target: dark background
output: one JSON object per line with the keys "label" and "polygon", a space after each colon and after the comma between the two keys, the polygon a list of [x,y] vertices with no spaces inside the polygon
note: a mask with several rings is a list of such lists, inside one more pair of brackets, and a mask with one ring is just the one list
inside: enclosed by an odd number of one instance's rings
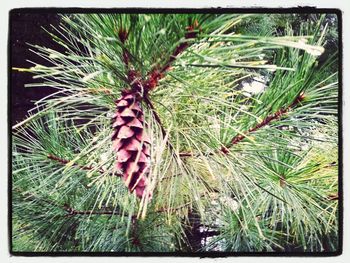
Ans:
{"label": "dark background", "polygon": [[41,64],[49,66],[49,63],[29,50],[30,48],[29,43],[43,46],[61,51],[64,49],[52,40],[48,33],[45,32],[42,27],[50,30],[50,24],[57,26],[60,21],[60,16],[56,14],[17,13],[10,13],[9,59],[10,79],[11,83],[10,87],[11,125],[12,126],[24,119],[27,114],[27,111],[34,107],[34,101],[35,101],[54,92],[55,90],[49,87],[45,87],[25,88],[24,85],[29,83],[38,82],[38,80],[34,80],[31,73],[12,70],[13,67],[22,68],[28,68],[34,65],[26,61],[29,60],[34,61]]}

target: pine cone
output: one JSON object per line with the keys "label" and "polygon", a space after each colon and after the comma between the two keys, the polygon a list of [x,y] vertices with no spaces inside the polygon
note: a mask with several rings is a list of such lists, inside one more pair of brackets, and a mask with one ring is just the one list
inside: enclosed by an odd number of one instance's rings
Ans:
{"label": "pine cone", "polygon": [[122,172],[123,179],[130,192],[135,191],[137,196],[141,199],[148,182],[147,176],[150,164],[150,149],[149,151],[150,140],[144,129],[144,114],[137,96],[134,92],[128,91],[123,91],[121,97],[116,102],[117,110],[113,117],[113,122],[112,126],[114,130],[112,137],[113,144],[113,149],[116,153],[116,169]]}

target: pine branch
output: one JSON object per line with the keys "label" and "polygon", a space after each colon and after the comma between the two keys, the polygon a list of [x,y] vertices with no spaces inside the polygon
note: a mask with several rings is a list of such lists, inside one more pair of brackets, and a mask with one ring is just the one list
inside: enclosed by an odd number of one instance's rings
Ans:
{"label": "pine branch", "polygon": [[[166,71],[170,70],[172,64],[181,53],[190,46],[189,39],[195,38],[198,33],[198,23],[196,20],[193,25],[186,27],[185,40],[176,47],[164,65],[160,67],[156,67],[148,73],[146,77],[141,76],[140,72],[130,69],[130,59],[131,53],[123,45],[123,51],[122,58],[123,56],[123,61],[128,71],[127,75],[129,84],[134,91],[143,91],[144,96],[146,96],[148,92],[155,88],[158,84],[159,80],[163,78]],[[121,28],[118,33],[119,38],[124,45],[127,39],[128,37],[128,33],[125,29]]]}
{"label": "pine branch", "polygon": [[67,204],[64,205],[64,210],[68,213],[66,216],[84,215],[111,215],[128,216],[118,211],[96,211],[88,210],[82,211],[76,210]]}
{"label": "pine branch", "polygon": [[[73,208],[69,205],[68,204],[64,204],[63,208],[68,214],[65,216],[85,215],[112,215],[125,216],[129,216],[119,211],[111,210],[100,210],[96,211],[90,210],[77,210]],[[186,207],[192,204],[192,202],[189,202],[185,204],[172,209],[170,210],[173,212],[174,212],[181,209]],[[166,208],[161,208],[153,212],[158,213],[163,213],[168,212],[168,209]],[[136,218],[138,216],[136,215],[131,216]]]}
{"label": "pine branch", "polygon": [[[47,157],[48,158],[52,160],[56,161],[64,165],[68,164],[71,161],[64,159],[60,158],[51,154],[48,154]],[[85,166],[77,164],[73,164],[73,166],[76,166],[82,169],[83,170],[91,170],[94,168],[91,166]]]}
{"label": "pine branch", "polygon": [[[285,115],[296,106],[305,99],[304,94],[302,93],[297,96],[297,97],[288,107],[282,108],[274,113],[274,114],[267,116],[264,120],[253,127],[251,128],[243,134],[236,135],[230,142],[228,145],[224,146],[221,147],[220,151],[225,154],[229,154],[229,147],[230,149],[233,145],[237,144],[243,140],[248,135],[253,132],[257,131],[258,129],[262,128],[270,123],[275,120],[279,119],[283,116]],[[179,156],[184,158],[189,157],[196,157],[200,156],[191,152],[181,152],[180,151]],[[213,153],[209,153],[206,155],[213,155]]]}
{"label": "pine branch", "polygon": [[298,105],[305,98],[303,93],[300,93],[292,103],[287,107],[279,109],[278,111],[271,115],[267,116],[264,120],[253,127],[252,127],[247,131],[242,134],[236,135],[226,147],[224,145],[221,149],[222,153],[228,154],[229,152],[229,148],[236,144],[240,142],[250,134],[267,125],[273,121],[279,119],[288,112],[294,107]]}
{"label": "pine branch", "polygon": [[135,71],[130,64],[130,60],[131,54],[125,46],[125,42],[127,41],[128,36],[128,32],[125,28],[120,28],[118,34],[118,36],[123,45],[122,50],[123,48],[122,56],[124,64],[127,70],[127,81],[130,86],[134,92],[138,92],[143,90],[143,86],[141,81],[142,77],[139,72]]}
{"label": "pine branch", "polygon": [[123,61],[127,68],[129,67],[129,60],[130,54],[129,52],[124,45],[128,37],[128,33],[125,28],[120,28],[118,34],[118,36],[123,45]]}
{"label": "pine branch", "polygon": [[[96,170],[100,173],[102,174],[106,172],[104,169],[100,168],[98,168],[98,169],[90,165],[91,166],[86,166],[75,163],[74,163],[71,165],[79,168],[79,169],[87,171],[92,170]],[[70,160],[63,159],[58,157],[48,153],[47,158],[55,161],[63,165],[65,165],[71,162]]]}
{"label": "pine branch", "polygon": [[198,22],[196,19],[193,25],[187,27],[186,30],[187,30],[185,34],[185,40],[176,47],[164,65],[160,67],[156,67],[148,74],[147,81],[143,84],[146,90],[149,91],[155,88],[158,84],[159,80],[163,78],[165,73],[171,69],[171,67],[172,63],[176,60],[178,56],[182,53],[190,46],[189,39],[196,38],[198,34]]}
{"label": "pine branch", "polygon": [[[286,35],[277,38],[254,33],[248,34],[235,25],[247,15],[191,15],[167,16],[155,14],[144,16],[83,14],[65,18],[65,24],[60,29],[58,41],[68,47],[65,53],[41,47],[35,47],[35,53],[54,64],[49,67],[35,63],[30,70],[46,82],[30,86],[47,85],[61,89],[65,98],[51,97],[40,100],[38,105],[47,111],[25,121],[34,121],[29,130],[18,131],[14,145],[14,224],[19,223],[13,239],[16,251],[22,249],[17,243],[17,237],[24,243],[33,236],[33,248],[51,251],[166,251],[187,249],[180,241],[193,235],[193,240],[201,244],[204,238],[205,249],[241,251],[251,250],[261,251],[278,249],[290,244],[310,250],[330,250],[318,242],[325,236],[331,240],[336,231],[338,190],[336,186],[336,169],[328,168],[334,165],[332,156],[337,154],[336,150],[325,153],[322,145],[309,155],[294,157],[294,149],[285,151],[284,144],[276,143],[277,153],[267,150],[258,155],[252,154],[257,146],[252,145],[239,164],[231,158],[223,161],[210,160],[233,152],[236,144],[249,142],[249,138],[268,132],[269,126],[279,125],[280,121],[299,112],[303,118],[299,126],[302,132],[308,121],[317,121],[336,112],[334,105],[337,93],[336,74],[333,68],[322,71],[314,64],[316,53],[322,50],[313,44],[321,45],[324,33],[318,31],[312,23],[309,29],[297,30],[285,28]],[[66,168],[75,173],[93,173],[97,175],[115,175],[114,170],[122,171],[127,176],[126,167],[134,177],[133,165],[123,165],[106,168],[101,163],[93,164],[87,160],[49,150],[57,145],[70,148],[69,142],[83,146],[92,138],[71,132],[58,134],[56,129],[70,127],[70,119],[92,118],[88,125],[108,133],[109,129],[99,115],[111,108],[113,98],[119,94],[121,84],[121,92],[132,94],[132,103],[127,98],[116,110],[112,126],[115,137],[121,136],[121,144],[112,138],[114,151],[120,153],[120,146],[129,153],[138,151],[139,142],[132,143],[130,138],[146,127],[143,117],[146,108],[158,135],[164,138],[169,156],[155,165],[169,171],[159,183],[163,185],[172,184],[165,189],[155,189],[155,198],[166,199],[175,193],[173,205],[163,204],[155,207],[150,202],[131,202],[128,210],[137,211],[139,206],[148,207],[148,221],[138,220],[139,216],[123,209],[124,199],[116,198],[116,205],[97,208],[88,204],[107,203],[113,198],[114,188],[121,186],[121,179],[93,189],[75,175],[72,182],[60,180],[62,175],[53,171]],[[272,69],[295,69],[274,75],[271,89],[276,89],[267,100],[276,100],[275,107],[260,115],[260,120],[249,123],[250,117],[264,110],[264,105],[248,104],[255,99],[239,100],[230,87],[253,73],[260,74],[259,68]],[[236,218],[231,217],[231,213],[208,211],[208,218],[201,218],[203,214],[198,212],[215,191],[243,197],[233,203]],[[216,117],[220,110],[220,116],[239,116],[243,111],[247,118],[241,119],[240,133],[233,132],[225,142],[217,143],[217,127],[224,119]],[[191,75],[182,70],[173,72],[175,84],[170,80],[169,89],[161,92],[164,108],[158,106],[149,93],[163,87],[174,67],[183,59],[196,67]],[[185,135],[169,139],[166,115],[163,110],[168,107],[173,109],[174,125]],[[303,96],[296,93],[285,102],[284,92],[302,89],[310,93],[309,104],[304,106]],[[97,160],[105,152],[106,140],[100,140],[100,147],[92,149],[90,158]],[[227,174],[236,174],[232,183],[223,176],[211,179],[209,175],[222,169],[227,169]],[[281,219],[278,235],[273,235],[271,212]],[[200,158],[203,163],[190,162],[183,168],[178,156]],[[120,230],[114,232],[115,226],[109,227],[109,218],[115,222],[126,219]],[[120,164],[125,157],[130,164],[138,157],[133,153],[132,158],[117,154],[116,162]],[[289,205],[280,194],[281,186],[294,210],[277,208]],[[70,199],[71,192],[76,195],[74,199],[82,201],[82,207],[62,199]],[[175,138],[178,145],[189,145],[188,150],[179,153],[174,144]],[[246,217],[255,219],[246,221],[246,232],[236,230]],[[283,47],[290,47],[276,56],[268,50]],[[31,149],[37,162],[33,162],[27,152],[22,156],[22,149]],[[171,182],[165,180],[186,175],[186,180]],[[266,22],[265,15],[264,19],[254,23],[254,30]],[[84,222],[85,231],[77,231],[78,222]],[[205,35],[201,33],[195,18],[201,21]],[[279,88],[280,83],[288,83],[292,88]],[[187,235],[187,225],[195,225],[191,233]],[[168,215],[172,220],[172,224],[163,224]],[[75,192],[76,183],[86,188]],[[145,183],[136,180],[135,185],[145,187]],[[122,107],[128,107],[131,111],[122,114]],[[294,37],[291,33],[300,31],[303,35]],[[315,176],[319,169],[322,174],[319,181]],[[207,121],[212,122],[210,130],[206,130]],[[241,110],[241,103],[252,106]],[[49,149],[44,155],[40,154],[42,148]],[[233,95],[234,99],[229,104],[226,99]],[[220,225],[214,224],[215,218],[220,218]],[[64,195],[52,196],[57,190]],[[265,60],[277,65],[264,65]],[[43,189],[32,181],[47,186]],[[189,54],[189,49],[194,49],[196,54]],[[219,203],[231,202],[220,198]],[[217,241],[208,238],[218,235]],[[289,180],[288,173],[296,175]],[[27,231],[19,232],[29,224]],[[195,221],[191,218],[198,211]],[[291,231],[283,231],[290,225]],[[312,236],[306,242],[304,236]],[[180,239],[178,246],[172,243]],[[254,19],[246,22],[251,26]],[[197,65],[203,61],[210,64]],[[231,34],[233,30],[242,34]],[[305,213],[309,220],[305,223]],[[199,225],[204,220],[207,225]],[[128,127],[121,132],[121,127]],[[44,163],[39,162],[44,157]]]}
{"label": "pine branch", "polygon": [[338,193],[335,193],[328,195],[327,199],[331,201],[336,201],[340,198],[339,197]]}

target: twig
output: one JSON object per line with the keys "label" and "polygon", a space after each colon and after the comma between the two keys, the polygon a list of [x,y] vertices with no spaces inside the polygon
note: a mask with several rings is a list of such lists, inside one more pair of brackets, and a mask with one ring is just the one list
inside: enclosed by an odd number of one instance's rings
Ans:
{"label": "twig", "polygon": [[[230,142],[227,146],[222,146],[220,150],[221,153],[228,154],[229,152],[229,148],[236,144],[237,144],[243,140],[247,135],[267,125],[273,121],[279,119],[294,107],[298,105],[298,104],[305,99],[303,92],[297,96],[297,98],[287,107],[283,108],[279,110],[273,114],[266,117],[263,121],[259,123],[242,134],[236,135]],[[197,156],[197,155],[191,152],[181,152],[179,157],[192,157]],[[210,156],[213,153],[209,153]]]}
{"label": "twig", "polygon": [[225,153],[226,154],[230,151],[227,149],[238,143],[244,139],[247,135],[267,125],[271,122],[280,118],[293,108],[295,106],[299,104],[305,98],[303,93],[300,93],[295,99],[288,107],[282,108],[273,114],[266,117],[263,121],[259,123],[255,126],[251,128],[243,134],[236,135],[231,141],[229,145],[221,148],[221,151]]}
{"label": "twig", "polygon": [[128,37],[128,32],[125,28],[120,28],[118,32],[118,36],[123,45],[122,47],[123,53],[122,52],[123,61],[127,70],[127,81],[133,91],[141,91],[143,87],[142,85],[141,78],[142,80],[140,73],[131,68],[130,61],[131,54],[125,46],[125,43]]}
{"label": "twig", "polygon": [[122,28],[120,28],[120,30],[118,32],[118,36],[123,45],[122,50],[123,48],[123,61],[127,68],[129,67],[129,60],[130,54],[128,50],[126,49],[124,45],[128,37],[128,33],[126,29]]}
{"label": "twig", "polygon": [[[77,210],[73,208],[67,204],[64,204],[63,208],[67,213],[66,217],[67,216],[84,215],[112,215],[125,216],[129,216],[126,214],[121,213],[123,212],[112,210],[99,210],[95,211],[91,210]],[[185,204],[172,209],[169,210],[175,212],[176,211],[186,207],[192,204],[192,202],[189,202]],[[166,208],[161,208],[153,212],[158,213],[163,213],[168,212],[168,209]],[[133,215],[132,218],[136,219],[137,215]]]}
{"label": "twig", "polygon": [[339,198],[338,193],[336,193],[328,195],[327,199],[331,201],[338,200]]}
{"label": "twig", "polygon": [[[50,159],[58,162],[65,165],[66,164],[67,164],[71,161],[64,159],[60,158],[51,154],[48,154],[47,157],[48,158]],[[84,166],[74,163],[73,166],[76,166],[82,169],[83,170],[91,170],[94,168],[91,166]]]}
{"label": "twig", "polygon": [[66,216],[84,215],[113,215],[126,216],[128,215],[124,215],[118,211],[94,211],[90,210],[82,211],[76,210],[68,205],[69,204],[64,204],[64,210],[68,213]]}
{"label": "twig", "polygon": [[190,46],[189,41],[189,39],[196,38],[197,35],[199,30],[198,23],[196,19],[192,25],[187,27],[186,30],[187,30],[184,37],[186,39],[176,47],[170,56],[165,64],[159,68],[160,67],[155,67],[147,76],[147,80],[143,84],[144,87],[147,92],[153,89],[157,86],[160,79],[163,78],[166,71],[170,70],[172,64],[180,54],[184,52],[184,50]]}
{"label": "twig", "polygon": [[[82,170],[95,170],[102,174],[106,172],[104,169],[100,168],[98,169],[90,165],[91,166],[86,166],[74,163],[71,165],[80,168]],[[63,159],[58,157],[48,153],[47,158],[55,161],[61,164],[65,165],[71,162],[70,160]]]}
{"label": "twig", "polygon": [[180,152],[179,155],[181,157],[192,157],[195,155],[191,152]]}

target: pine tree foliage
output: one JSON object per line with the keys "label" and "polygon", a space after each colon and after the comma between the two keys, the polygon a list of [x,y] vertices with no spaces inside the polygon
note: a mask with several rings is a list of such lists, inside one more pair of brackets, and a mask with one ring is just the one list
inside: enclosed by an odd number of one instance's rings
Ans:
{"label": "pine tree foliage", "polygon": [[[60,27],[47,29],[53,40],[64,47],[64,53],[31,43],[31,51],[47,61],[48,66],[31,61],[34,67],[16,70],[32,72],[37,80],[26,86],[32,88],[43,86],[56,88],[55,93],[38,101],[26,119],[13,127],[13,237],[14,251],[110,251],[144,252],[195,251],[188,230],[195,234],[191,215],[197,215],[200,221],[201,234],[208,235],[208,229],[215,229],[216,234],[206,240],[200,251],[333,251],[337,249],[338,214],[337,125],[336,117],[338,97],[337,54],[324,51],[328,27],[322,15],[315,21],[304,21],[297,30],[285,22],[283,35],[269,29],[274,28],[274,16],[237,14],[74,14],[63,15]],[[113,148],[113,134],[112,119],[115,123],[116,101],[126,90],[136,92],[139,96],[144,118],[144,130],[149,134],[150,162],[146,190],[137,198],[134,192],[130,193],[116,166],[116,155]],[[267,19],[272,25],[260,34],[255,31],[244,32],[240,24],[257,20],[255,30]],[[257,79],[264,80],[264,89],[257,91],[248,88]],[[318,59],[328,53],[323,63]]]}

